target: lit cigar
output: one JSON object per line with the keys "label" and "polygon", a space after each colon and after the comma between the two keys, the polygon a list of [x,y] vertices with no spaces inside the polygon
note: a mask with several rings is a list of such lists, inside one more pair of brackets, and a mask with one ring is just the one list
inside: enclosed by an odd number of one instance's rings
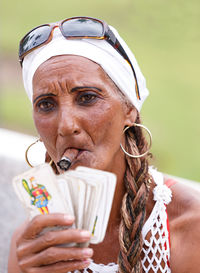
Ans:
{"label": "lit cigar", "polygon": [[71,160],[67,157],[65,156],[61,158],[61,159],[57,164],[61,170],[66,171],[70,168],[71,164]]}
{"label": "lit cigar", "polygon": [[61,170],[66,171],[68,170],[73,162],[76,158],[79,152],[79,150],[74,148],[68,148],[65,152],[65,153],[61,159],[57,164]]}

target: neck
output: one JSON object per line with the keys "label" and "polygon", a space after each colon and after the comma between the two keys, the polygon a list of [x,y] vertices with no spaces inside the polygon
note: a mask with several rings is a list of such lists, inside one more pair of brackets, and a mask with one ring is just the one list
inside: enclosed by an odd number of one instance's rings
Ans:
{"label": "neck", "polygon": [[115,192],[112,205],[109,221],[107,229],[107,231],[112,230],[117,227],[118,228],[120,223],[121,217],[121,210],[122,200],[125,193],[124,177],[126,165],[125,167],[125,162],[124,161],[124,166],[120,166],[115,173],[117,177],[117,180]]}

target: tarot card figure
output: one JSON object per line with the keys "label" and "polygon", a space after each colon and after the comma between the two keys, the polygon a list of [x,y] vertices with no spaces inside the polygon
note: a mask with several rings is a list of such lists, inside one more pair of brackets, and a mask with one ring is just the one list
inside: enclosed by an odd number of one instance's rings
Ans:
{"label": "tarot card figure", "polygon": [[22,179],[22,182],[23,186],[29,195],[31,199],[31,205],[36,206],[42,215],[43,214],[48,214],[49,212],[48,207],[48,203],[51,198],[51,196],[48,192],[44,185],[38,184],[37,183],[34,177],[32,177],[29,179],[31,187],[30,189],[28,182],[24,179]]}

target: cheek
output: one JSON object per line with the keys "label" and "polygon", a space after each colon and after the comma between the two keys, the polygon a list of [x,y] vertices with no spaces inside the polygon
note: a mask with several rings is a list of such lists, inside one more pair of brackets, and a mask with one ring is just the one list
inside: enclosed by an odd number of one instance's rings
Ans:
{"label": "cheek", "polygon": [[39,134],[42,138],[43,141],[50,139],[55,136],[56,136],[57,127],[57,123],[55,118],[53,117],[49,118],[42,117],[37,113],[33,113],[34,122],[36,127]]}
{"label": "cheek", "polygon": [[118,105],[105,105],[96,111],[91,112],[91,118],[88,125],[90,126],[90,131],[92,132],[91,137],[92,137],[95,144],[101,144],[106,145],[110,148],[116,143],[114,142],[119,142],[120,144],[121,136],[123,131],[124,123],[124,117],[123,112],[120,105],[116,104]]}
{"label": "cheek", "polygon": [[90,137],[91,137],[95,147],[93,152],[92,159],[89,163],[88,167],[91,167],[108,171],[115,173],[117,173],[115,166],[120,169],[122,169],[124,162],[124,155],[120,148],[120,144],[122,140],[123,136],[124,122],[124,116],[121,111],[120,107],[104,107],[97,112],[93,111],[91,122],[88,122],[88,126],[90,126]]}

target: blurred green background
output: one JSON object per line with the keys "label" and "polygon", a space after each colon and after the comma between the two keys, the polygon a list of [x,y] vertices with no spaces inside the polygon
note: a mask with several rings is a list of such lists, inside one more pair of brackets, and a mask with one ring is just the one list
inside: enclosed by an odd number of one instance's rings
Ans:
{"label": "blurred green background", "polygon": [[1,0],[0,13],[1,32],[0,39],[0,59],[1,63],[0,80],[0,127],[36,135],[31,115],[31,106],[24,93],[21,79],[20,68],[17,61],[18,42],[27,31],[40,24],[59,20],[70,16],[82,15],[102,18],[115,27],[126,41],[136,56],[142,71],[146,78],[148,87],[150,91],[150,95],[144,105],[142,112],[143,123],[153,132],[153,149],[154,159],[153,164],[157,166],[159,170],[178,176],[199,181],[200,177],[199,159],[200,151],[199,141],[200,137],[200,128],[199,124],[200,112],[199,106],[200,98],[200,81],[199,76],[200,64],[200,0],[194,0],[100,0],[59,0],[55,1],[39,0],[30,1],[26,0],[13,1],[9,0]]}

